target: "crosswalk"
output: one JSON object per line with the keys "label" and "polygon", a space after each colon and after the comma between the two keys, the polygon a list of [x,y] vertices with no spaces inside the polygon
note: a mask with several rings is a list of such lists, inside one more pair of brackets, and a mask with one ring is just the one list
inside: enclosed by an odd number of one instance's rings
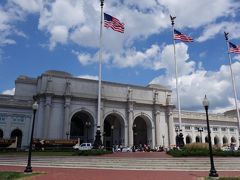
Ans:
{"label": "crosswalk", "polygon": [[[47,167],[70,168],[75,168],[98,169],[104,169],[127,170],[156,170],[179,171],[208,171],[210,168],[210,163],[209,158],[147,158],[126,158],[104,157],[43,157],[37,157],[33,156],[31,161],[32,167]],[[232,157],[234,158],[215,158],[214,160],[216,169],[219,171],[240,171],[240,158]],[[0,165],[11,166],[26,166],[27,162],[27,157],[20,157],[6,156],[4,157],[0,157]]]}

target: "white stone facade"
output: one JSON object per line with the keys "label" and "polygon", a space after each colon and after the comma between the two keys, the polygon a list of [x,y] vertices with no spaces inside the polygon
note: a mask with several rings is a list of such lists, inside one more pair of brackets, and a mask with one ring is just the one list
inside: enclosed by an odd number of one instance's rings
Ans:
{"label": "white stone facade", "polygon": [[[32,120],[32,112],[33,96],[37,100],[39,107],[37,111],[34,133],[34,138],[45,139],[56,139],[79,138],[83,142],[93,142],[95,137],[97,126],[97,105],[98,81],[78,78],[73,77],[68,73],[56,71],[47,71],[37,78],[30,78],[25,76],[21,76],[15,81],[16,85],[15,95],[11,96],[7,95],[0,95],[0,136],[2,130],[3,138],[9,138],[15,134],[22,134],[21,146],[24,147],[28,145],[30,137],[30,132]],[[102,82],[102,89],[101,120],[100,122],[103,144],[108,147],[114,144],[121,144],[124,146],[130,146],[142,144],[149,144],[152,148],[158,146],[171,146],[175,145],[175,128],[178,124],[177,115],[174,110],[174,105],[170,102],[171,96],[171,90],[159,85],[150,85],[146,87],[108,82]],[[231,138],[235,140],[238,147],[238,132],[236,119],[227,117],[221,114],[209,116],[212,133],[212,141],[216,137],[219,145],[226,144],[230,144]],[[200,133],[193,128],[206,126],[205,115],[200,113],[192,112],[182,112],[182,120],[184,140],[186,143],[186,137],[190,138],[191,142],[195,142],[196,138]],[[206,131],[203,131],[202,137],[206,137]]]}

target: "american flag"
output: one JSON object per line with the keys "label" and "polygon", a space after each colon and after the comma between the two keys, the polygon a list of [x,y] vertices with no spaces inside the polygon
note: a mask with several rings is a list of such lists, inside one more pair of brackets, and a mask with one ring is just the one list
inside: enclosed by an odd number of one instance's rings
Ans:
{"label": "american flag", "polygon": [[122,33],[124,33],[124,23],[121,22],[116,18],[112,16],[105,13],[104,14],[104,27],[109,28],[109,27],[113,29],[115,31]]}
{"label": "american flag", "polygon": [[236,45],[230,42],[229,43],[229,52],[232,53],[240,53],[240,45]]}
{"label": "american flag", "polygon": [[184,42],[193,42],[193,38],[184,34],[183,34],[180,32],[174,29],[174,39],[176,40],[180,40]]}

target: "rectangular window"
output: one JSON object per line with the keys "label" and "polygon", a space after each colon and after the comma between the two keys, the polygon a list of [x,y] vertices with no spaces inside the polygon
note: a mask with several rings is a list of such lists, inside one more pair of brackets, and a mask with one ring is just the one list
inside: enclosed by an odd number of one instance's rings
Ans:
{"label": "rectangular window", "polygon": [[218,128],[214,127],[213,126],[213,131],[218,131]]}
{"label": "rectangular window", "polygon": [[235,131],[234,128],[230,128],[230,130],[229,128],[230,132],[234,132]]}
{"label": "rectangular window", "polygon": [[226,128],[221,128],[221,131],[225,132],[226,130]]}
{"label": "rectangular window", "polygon": [[4,116],[0,116],[0,122],[5,122],[5,117]]}
{"label": "rectangular window", "polygon": [[198,131],[198,127],[194,127],[194,130]]}
{"label": "rectangular window", "polygon": [[186,131],[187,130],[190,130],[191,128],[191,126],[185,126]]}

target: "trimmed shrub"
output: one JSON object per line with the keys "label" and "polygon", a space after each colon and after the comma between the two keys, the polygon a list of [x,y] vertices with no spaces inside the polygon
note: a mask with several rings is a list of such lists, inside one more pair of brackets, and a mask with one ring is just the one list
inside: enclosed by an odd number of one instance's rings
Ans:
{"label": "trimmed shrub", "polygon": [[[209,156],[209,154],[208,143],[191,143],[186,145],[181,149],[176,149],[178,148],[172,149],[166,153],[173,156],[176,157],[196,156]],[[240,151],[222,151],[219,147],[215,146],[213,146],[213,155],[216,156],[234,156],[239,157],[240,155]]]}

